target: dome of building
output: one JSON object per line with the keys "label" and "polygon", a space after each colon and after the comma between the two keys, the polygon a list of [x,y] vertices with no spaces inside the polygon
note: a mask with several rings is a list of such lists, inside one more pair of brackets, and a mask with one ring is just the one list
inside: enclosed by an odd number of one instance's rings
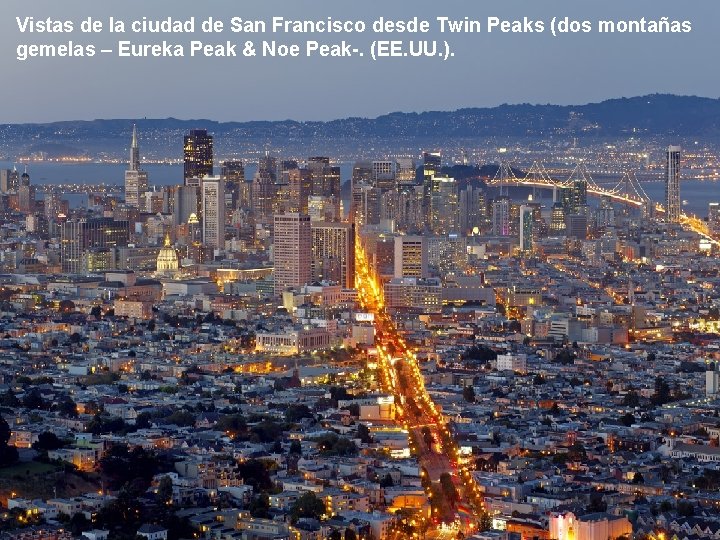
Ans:
{"label": "dome of building", "polygon": [[177,253],[171,244],[169,235],[166,235],[164,245],[159,251],[156,264],[157,264],[156,268],[158,273],[173,273],[179,271],[179,259]]}

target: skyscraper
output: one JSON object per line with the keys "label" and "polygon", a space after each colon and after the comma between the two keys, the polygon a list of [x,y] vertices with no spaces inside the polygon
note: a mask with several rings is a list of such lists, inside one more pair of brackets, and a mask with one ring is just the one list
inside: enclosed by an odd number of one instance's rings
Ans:
{"label": "skyscraper", "polygon": [[510,199],[504,195],[495,199],[492,204],[492,234],[496,236],[508,236],[510,233]]}
{"label": "skyscraper", "polygon": [[453,232],[457,232],[458,216],[458,192],[457,183],[454,178],[436,175],[432,179],[431,183],[432,189],[430,201],[431,207],[429,226],[433,233],[443,235]]}
{"label": "skyscraper", "polygon": [[708,206],[708,225],[709,229],[712,234],[716,234],[720,233],[720,203],[716,202],[711,202]]}
{"label": "skyscraper", "polygon": [[201,129],[192,130],[184,138],[184,177],[186,184],[189,178],[200,178],[213,175],[213,137],[207,133],[207,130]]}
{"label": "skyscraper", "polygon": [[273,243],[274,265],[274,293],[279,296],[285,289],[293,287],[300,287],[310,282],[312,278],[312,235],[310,217],[304,214],[296,213],[274,215],[274,238]]}
{"label": "skyscraper", "polygon": [[431,205],[432,181],[433,177],[440,172],[441,166],[441,156],[440,152],[423,152],[423,205],[425,210],[426,220],[429,221],[431,210]]}
{"label": "skyscraper", "polygon": [[336,282],[346,288],[355,288],[355,225],[348,223],[335,223],[313,222],[311,226],[312,234],[312,260],[313,280],[322,280]]}
{"label": "skyscraper", "polygon": [[520,249],[524,252],[531,252],[533,248],[533,207],[524,205],[520,207]]}
{"label": "skyscraper", "polygon": [[71,220],[64,223],[61,228],[61,262],[63,272],[74,273],[81,273],[85,271],[83,267],[83,254],[87,251],[93,249],[109,249],[123,246],[127,246],[129,237],[129,225],[127,220],[117,221],[111,218],[92,218],[88,219]]}
{"label": "skyscraper", "polygon": [[139,149],[136,126],[133,125],[129,164],[128,168],[125,172],[125,200],[126,204],[134,208],[140,208],[145,198],[145,194],[148,190],[148,177],[147,172],[141,169]]}
{"label": "skyscraper", "polygon": [[676,223],[680,221],[680,159],[681,148],[678,146],[669,146],[666,153],[665,182],[665,186],[666,220],[671,223]]}
{"label": "skyscraper", "polygon": [[428,271],[428,247],[424,236],[408,236],[396,236],[394,240],[394,278],[401,278],[410,277],[419,278],[423,278],[427,277]]}
{"label": "skyscraper", "polygon": [[217,249],[224,249],[225,211],[225,201],[224,180],[220,177],[206,177],[202,179],[201,189],[202,191],[202,208],[201,212],[202,220],[202,233],[203,243],[207,246],[211,246]]}

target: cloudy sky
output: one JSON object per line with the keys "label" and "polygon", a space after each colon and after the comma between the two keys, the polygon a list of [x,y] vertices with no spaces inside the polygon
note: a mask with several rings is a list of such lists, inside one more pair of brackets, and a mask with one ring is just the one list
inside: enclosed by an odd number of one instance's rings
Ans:
{"label": "cloudy sky", "polygon": [[[0,123],[35,122],[76,119],[153,117],[204,118],[220,120],[330,119],[351,116],[375,116],[394,111],[442,110],[507,103],[540,103],[573,104],[659,92],[720,97],[720,71],[717,58],[717,26],[720,22],[720,1],[685,2],[661,0],[331,0],[122,0],[4,0],[0,21],[0,70],[2,74]],[[588,21],[668,18],[692,22],[692,33],[670,35],[586,34],[552,36],[548,30],[541,34],[431,34],[394,36],[328,34],[323,36],[267,34],[251,36],[226,32],[221,35],[91,34],[32,34],[19,32],[15,17],[80,21],[89,16],[107,22],[109,15],[126,20],[196,17],[198,22],[209,16],[226,21],[233,17],[268,20],[277,15],[290,19],[363,19],[370,25],[376,18],[397,19],[449,17],[485,20],[490,17],[549,21],[554,17]],[[120,39],[140,44],[166,41],[185,44],[194,39],[223,43],[228,39],[239,44],[238,53],[246,39],[301,43],[308,38],[330,43],[345,40],[366,53],[363,58],[209,58],[157,59],[119,58],[113,54],[99,54],[90,59],[67,58],[16,60],[18,44],[88,44],[115,50]],[[373,39],[447,39],[456,55],[446,62],[436,58],[393,58],[371,61],[368,46]]]}

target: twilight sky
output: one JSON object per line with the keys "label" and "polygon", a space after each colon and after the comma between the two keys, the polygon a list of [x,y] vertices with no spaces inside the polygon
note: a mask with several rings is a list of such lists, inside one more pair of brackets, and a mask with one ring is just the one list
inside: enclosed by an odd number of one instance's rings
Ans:
{"label": "twilight sky", "polygon": [[[513,103],[577,104],[617,97],[659,92],[719,97],[720,93],[716,27],[720,20],[720,1],[681,2],[674,0],[294,0],[125,0],[116,2],[93,0],[1,0],[0,27],[0,104],[0,123],[35,122],[78,119],[154,117],[203,118],[219,120],[323,120],[352,116],[375,116],[394,111],[442,110]],[[552,37],[548,29],[544,34],[433,34],[392,36],[326,34],[322,36],[269,34],[253,36],[226,32],[220,35],[97,34],[20,34],[15,16],[80,20],[90,15],[105,21],[110,15],[127,20],[168,17],[183,19],[194,15],[198,21],[210,15],[228,21],[232,16],[270,20],[273,15],[293,19],[363,19],[369,24],[378,17],[394,19],[453,17],[521,19],[525,16],[547,22],[554,16],[581,19],[671,19],[690,20],[694,29],[688,34],[589,34]],[[445,62],[435,58],[386,59],[374,62],[368,58],[270,58],[121,58],[103,53],[89,59],[68,58],[15,60],[18,43],[94,43],[98,49],[114,47],[119,38],[139,43],[235,40],[240,51],[245,39],[300,43],[309,38],[331,43],[346,40],[365,50],[372,39],[448,39],[456,56]]]}

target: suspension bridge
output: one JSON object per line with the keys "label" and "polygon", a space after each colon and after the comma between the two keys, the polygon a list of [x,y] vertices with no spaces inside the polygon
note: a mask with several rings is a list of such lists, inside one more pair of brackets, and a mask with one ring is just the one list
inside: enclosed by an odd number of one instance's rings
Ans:
{"label": "suspension bridge", "polygon": [[528,186],[545,189],[558,190],[569,188],[573,188],[579,184],[583,184],[588,194],[603,197],[607,197],[616,202],[638,207],[647,206],[653,206],[656,212],[664,212],[664,207],[650,198],[635,175],[634,171],[626,171],[613,187],[603,187],[597,184],[583,163],[577,164],[566,180],[560,180],[552,177],[541,163],[536,161],[524,175],[519,177],[514,172],[519,169],[514,169],[509,162],[502,162],[493,178],[487,182],[488,185],[499,187],[501,191],[511,185]]}

